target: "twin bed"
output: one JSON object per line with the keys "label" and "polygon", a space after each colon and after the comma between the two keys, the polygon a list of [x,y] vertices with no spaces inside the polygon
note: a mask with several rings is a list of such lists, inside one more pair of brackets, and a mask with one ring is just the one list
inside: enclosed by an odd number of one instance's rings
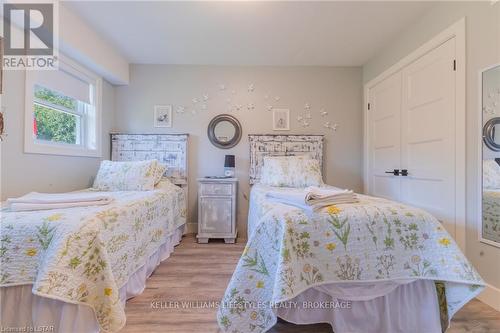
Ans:
{"label": "twin bed", "polygon": [[[112,190],[99,192],[113,200],[109,205],[21,212],[2,211],[0,258],[2,267],[0,278],[0,291],[2,327],[16,329],[24,327],[59,332],[116,332],[125,325],[125,300],[142,293],[146,280],[160,263],[167,258],[181,239],[186,225],[187,135],[112,135],[112,159],[122,161],[156,159],[167,165],[166,177],[147,190]],[[116,177],[116,169],[105,173],[101,165],[100,175],[102,183],[117,185],[120,189],[127,188],[127,179],[122,178],[110,184],[109,178]]]}
{"label": "twin bed", "polygon": [[[225,332],[265,332],[275,324],[278,317],[297,324],[329,323],[335,333],[350,332],[442,332],[448,327],[450,318],[467,302],[478,294],[484,287],[483,281],[461,252],[454,241],[436,219],[424,211],[384,199],[358,195],[359,202],[332,206],[319,213],[309,213],[299,208],[270,201],[266,194],[278,191],[290,193],[304,191],[300,188],[269,186],[261,177],[265,156],[289,156],[304,155],[314,159],[321,159],[323,137],[316,136],[250,136],[251,180],[255,184],[251,190],[248,226],[248,242],[227,289],[218,313],[219,326]],[[295,181],[278,176],[280,184]],[[303,180],[307,172],[301,172],[296,176]]]}

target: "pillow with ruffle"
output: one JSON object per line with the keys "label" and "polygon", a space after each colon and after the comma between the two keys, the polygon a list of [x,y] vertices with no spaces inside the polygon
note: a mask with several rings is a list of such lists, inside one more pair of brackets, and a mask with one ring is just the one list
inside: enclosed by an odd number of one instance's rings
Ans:
{"label": "pillow with ruffle", "polygon": [[167,167],[164,163],[158,162],[157,161],[157,166],[155,176],[155,185],[159,183],[164,177],[166,170],[167,172]]}
{"label": "pillow with ruffle", "polygon": [[101,191],[142,191],[153,190],[157,178],[158,162],[157,160],[135,161],[115,161],[103,160],[101,164],[93,185],[93,188]]}

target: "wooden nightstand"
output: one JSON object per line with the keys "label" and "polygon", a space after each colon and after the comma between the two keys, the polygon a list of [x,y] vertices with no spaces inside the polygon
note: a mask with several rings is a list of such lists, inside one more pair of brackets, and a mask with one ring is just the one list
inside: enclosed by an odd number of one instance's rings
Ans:
{"label": "wooden nightstand", "polygon": [[208,243],[209,238],[224,238],[226,243],[234,243],[237,237],[236,222],[236,204],[238,180],[234,178],[213,179],[209,178],[198,178],[198,231],[197,238],[199,243]]}

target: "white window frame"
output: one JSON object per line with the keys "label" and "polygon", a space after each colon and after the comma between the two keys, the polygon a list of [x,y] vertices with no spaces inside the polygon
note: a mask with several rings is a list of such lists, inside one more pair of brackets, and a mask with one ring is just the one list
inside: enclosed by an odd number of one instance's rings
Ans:
{"label": "white window frame", "polygon": [[89,83],[94,87],[91,98],[95,108],[95,149],[89,147],[88,144],[86,121],[82,121],[80,125],[80,129],[83,141],[76,144],[61,143],[38,140],[33,136],[33,125],[34,103],[42,104],[44,106],[79,116],[83,116],[81,120],[85,119],[85,110],[81,110],[82,103],[78,103],[78,111],[64,109],[64,107],[58,106],[51,107],[49,102],[37,100],[34,96],[34,86],[38,85],[48,89],[53,89],[50,87],[46,87],[36,82],[36,77],[33,71],[27,70],[25,78],[25,109],[24,142],[24,149],[25,153],[71,156],[80,156],[102,158],[102,78],[83,67],[74,61],[64,56],[60,55],[59,62],[59,67],[65,71]]}

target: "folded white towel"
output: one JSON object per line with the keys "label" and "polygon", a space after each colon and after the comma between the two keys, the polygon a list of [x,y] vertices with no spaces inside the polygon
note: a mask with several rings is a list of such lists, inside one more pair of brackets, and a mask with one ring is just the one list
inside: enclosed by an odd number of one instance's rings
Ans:
{"label": "folded white towel", "polygon": [[101,193],[85,192],[59,193],[42,193],[32,192],[24,196],[17,198],[11,198],[7,199],[7,204],[11,211],[25,211],[38,210],[57,209],[77,207],[94,206],[105,205],[111,203],[114,199],[109,195]]}
{"label": "folded white towel", "polygon": [[314,211],[316,212],[328,206],[339,204],[355,203],[359,200],[353,191],[335,188],[326,188],[310,187],[300,192],[293,192],[271,191],[266,193],[266,197],[271,201],[294,206],[307,211]]}
{"label": "folded white towel", "polygon": [[335,202],[347,202],[352,201],[356,202],[357,200],[356,196],[352,190],[333,188],[308,187],[304,190],[306,191],[305,202],[310,205],[315,205],[319,203],[326,203],[335,204]]}

